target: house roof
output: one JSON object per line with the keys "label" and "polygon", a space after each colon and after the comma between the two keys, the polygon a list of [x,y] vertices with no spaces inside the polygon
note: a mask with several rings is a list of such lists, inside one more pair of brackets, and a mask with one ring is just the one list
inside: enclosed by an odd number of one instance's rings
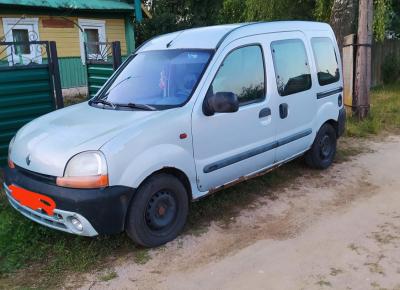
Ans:
{"label": "house roof", "polygon": [[21,0],[17,1],[13,0],[0,0],[0,5],[18,6],[29,7],[45,8],[56,9],[67,9],[90,10],[97,10],[120,11],[134,11],[134,1],[132,0],[132,4],[116,0],[115,1],[111,0]]}

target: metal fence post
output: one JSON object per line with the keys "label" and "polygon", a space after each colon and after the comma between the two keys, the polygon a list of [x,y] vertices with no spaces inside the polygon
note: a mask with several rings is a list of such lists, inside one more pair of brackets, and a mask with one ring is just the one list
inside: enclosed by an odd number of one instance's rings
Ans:
{"label": "metal fence post", "polygon": [[52,66],[52,80],[54,85],[55,99],[56,108],[59,109],[64,107],[62,92],[60,75],[58,59],[57,51],[56,46],[56,42],[54,41],[50,41],[50,52],[49,65]]}
{"label": "metal fence post", "polygon": [[121,48],[120,41],[114,41],[112,44],[112,49],[113,63],[113,67],[114,71],[121,65],[122,61],[121,52]]}

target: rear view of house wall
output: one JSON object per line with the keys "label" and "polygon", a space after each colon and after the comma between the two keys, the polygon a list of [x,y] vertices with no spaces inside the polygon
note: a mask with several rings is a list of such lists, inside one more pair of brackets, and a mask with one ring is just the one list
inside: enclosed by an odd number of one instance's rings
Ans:
{"label": "rear view of house wall", "polygon": [[[40,40],[56,41],[59,60],[62,88],[68,88],[86,86],[87,82],[86,78],[86,69],[82,62],[81,55],[79,31],[78,27],[71,23],[78,23],[78,19],[90,19],[105,20],[106,38],[106,42],[121,41],[121,49],[122,55],[127,55],[127,46],[125,36],[125,25],[124,18],[112,18],[106,19],[95,17],[66,17],[66,23],[71,22],[65,27],[44,27],[43,20],[55,19],[57,20],[64,19],[56,16],[36,15],[29,15],[28,18],[39,18],[39,23],[38,27]],[[4,34],[2,18],[20,18],[21,15],[14,14],[10,15],[0,15],[0,36]],[[0,56],[0,59],[4,58],[5,54]]]}

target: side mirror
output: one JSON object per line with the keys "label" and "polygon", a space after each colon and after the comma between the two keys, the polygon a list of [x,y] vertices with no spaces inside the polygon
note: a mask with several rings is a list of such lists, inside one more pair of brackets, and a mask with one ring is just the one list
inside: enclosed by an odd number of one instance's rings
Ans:
{"label": "side mirror", "polygon": [[218,92],[214,94],[207,95],[203,103],[203,111],[206,116],[211,116],[215,113],[230,113],[237,112],[239,108],[239,102],[237,97],[234,93],[230,92]]}

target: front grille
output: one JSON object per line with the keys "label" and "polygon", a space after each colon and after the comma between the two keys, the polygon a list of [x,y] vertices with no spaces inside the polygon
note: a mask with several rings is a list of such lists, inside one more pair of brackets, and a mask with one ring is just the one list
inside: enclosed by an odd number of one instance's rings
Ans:
{"label": "front grille", "polygon": [[50,184],[56,184],[56,177],[54,176],[47,175],[34,172],[18,166],[16,164],[15,166],[19,173],[29,178],[35,179],[35,180],[43,182]]}

